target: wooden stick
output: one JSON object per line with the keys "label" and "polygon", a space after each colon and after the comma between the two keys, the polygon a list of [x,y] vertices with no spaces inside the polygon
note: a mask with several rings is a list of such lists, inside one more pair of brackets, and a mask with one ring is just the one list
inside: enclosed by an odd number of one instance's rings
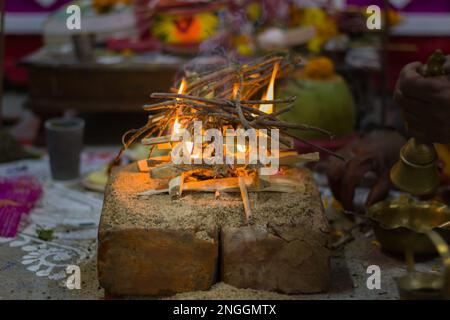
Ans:
{"label": "wooden stick", "polygon": [[296,100],[296,96],[291,96],[291,97],[283,99],[265,100],[242,100],[241,103],[242,104],[258,105],[263,104],[280,104],[291,103],[295,101]]}
{"label": "wooden stick", "polygon": [[270,120],[261,120],[258,122],[264,125],[276,127],[281,128],[287,128],[303,130],[315,131],[320,132],[329,136],[329,137],[333,137],[332,136],[331,132],[321,128],[309,125],[303,124],[292,123],[284,121]]}
{"label": "wooden stick", "polygon": [[180,141],[181,139],[181,137],[179,136],[175,136],[167,135],[165,136],[155,137],[142,139],[141,142],[144,145],[154,145],[166,143],[171,142]]}
{"label": "wooden stick", "polygon": [[168,156],[164,156],[154,157],[137,161],[138,168],[140,172],[150,172],[150,171],[154,166],[159,165],[163,163],[167,163],[171,161],[171,157],[169,154]]}
{"label": "wooden stick", "polygon": [[184,178],[184,173],[181,173],[181,175],[174,178],[169,181],[169,194],[172,196],[176,196],[178,197],[182,195]]}
{"label": "wooden stick", "polygon": [[240,100],[241,96],[242,84],[242,77],[240,77],[239,86],[236,93],[235,105],[242,125],[245,129],[247,129],[251,128],[251,127],[246,119],[242,110]]}
{"label": "wooden stick", "polygon": [[345,162],[346,160],[345,158],[338,154],[330,150],[314,144],[302,138],[300,138],[289,133],[285,131],[282,133],[285,134],[295,139],[297,139],[303,143],[309,146],[319,150],[330,155],[339,159]]}
{"label": "wooden stick", "polygon": [[263,115],[257,117],[251,122],[250,123],[251,126],[257,125],[259,123],[263,120],[267,119],[271,119],[276,117],[291,110],[291,109],[295,106],[291,104],[291,105],[272,113]]}
{"label": "wooden stick", "polygon": [[193,91],[198,88],[218,78],[222,78],[229,74],[235,73],[236,71],[235,69],[230,67],[225,68],[217,71],[202,77],[200,79],[193,82],[188,86],[188,90],[189,92]]}
{"label": "wooden stick", "polygon": [[261,191],[268,192],[273,192],[294,193],[303,193],[305,190],[305,185],[300,181],[289,176],[271,175],[266,176],[260,176],[260,181],[266,185]]}
{"label": "wooden stick", "polygon": [[318,152],[303,154],[299,154],[295,151],[288,151],[286,152],[280,152],[279,157],[279,165],[291,166],[302,163],[319,161],[320,159],[320,155]]}
{"label": "wooden stick", "polygon": [[168,100],[170,101],[165,101],[153,104],[147,105],[143,105],[143,109],[147,111],[151,111],[170,108],[176,107],[176,106],[173,100]]}
{"label": "wooden stick", "polygon": [[169,193],[169,189],[167,188],[165,189],[151,189],[141,192],[136,195],[139,197],[145,197],[162,194],[167,194]]}
{"label": "wooden stick", "polygon": [[185,94],[171,93],[152,93],[151,96],[153,98],[167,98],[176,99],[176,98],[180,99],[184,99],[197,101],[206,103],[217,104],[226,104],[226,101],[222,100],[205,98],[203,97],[199,97]]}
{"label": "wooden stick", "polygon": [[245,220],[247,224],[248,224],[252,216],[252,213],[246,185],[245,182],[245,177],[243,176],[239,176],[239,187],[244,205]]}

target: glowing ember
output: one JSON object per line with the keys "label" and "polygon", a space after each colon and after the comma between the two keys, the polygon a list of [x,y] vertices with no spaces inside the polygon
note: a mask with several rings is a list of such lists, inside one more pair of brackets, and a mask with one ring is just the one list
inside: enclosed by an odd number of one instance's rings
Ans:
{"label": "glowing ember", "polygon": [[[274,98],[274,85],[277,73],[278,73],[279,64],[277,63],[273,65],[275,66],[274,67],[269,85],[266,93],[263,97],[262,99],[265,100],[273,100]],[[259,108],[259,110],[269,114],[273,112],[273,105],[271,104],[261,104]]]}

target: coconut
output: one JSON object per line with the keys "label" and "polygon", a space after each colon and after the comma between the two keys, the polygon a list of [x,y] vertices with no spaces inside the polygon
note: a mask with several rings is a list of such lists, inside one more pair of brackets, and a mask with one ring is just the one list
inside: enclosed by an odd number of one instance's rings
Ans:
{"label": "coconut", "polygon": [[[302,123],[316,126],[329,131],[337,138],[342,138],[348,136],[354,131],[356,119],[354,104],[352,95],[347,84],[343,78],[335,73],[333,63],[327,58],[314,58],[309,61],[303,70],[296,73],[291,81],[287,82],[286,84],[278,93],[280,97],[292,96],[296,96],[295,107],[280,117],[293,122]],[[320,132],[308,131],[301,131],[296,130],[295,135],[307,139],[323,139],[328,137]]]}

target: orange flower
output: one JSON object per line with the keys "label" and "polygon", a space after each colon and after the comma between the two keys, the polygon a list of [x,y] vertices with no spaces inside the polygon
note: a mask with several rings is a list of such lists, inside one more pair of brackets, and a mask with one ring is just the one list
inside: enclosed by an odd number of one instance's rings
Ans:
{"label": "orange flower", "polygon": [[304,69],[304,73],[307,78],[314,79],[319,79],[323,80],[331,77],[335,74],[334,69],[334,65],[332,61],[328,58],[324,57],[316,57],[318,58],[313,58],[309,60]]}

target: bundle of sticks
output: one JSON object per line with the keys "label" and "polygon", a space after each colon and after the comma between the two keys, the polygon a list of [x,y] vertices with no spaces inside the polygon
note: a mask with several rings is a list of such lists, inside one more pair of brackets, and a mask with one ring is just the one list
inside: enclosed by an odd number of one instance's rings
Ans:
{"label": "bundle of sticks", "polygon": [[[260,191],[299,192],[295,182],[289,181],[289,177],[279,178],[260,178],[257,174],[257,168],[247,165],[176,165],[170,162],[170,157],[152,157],[154,148],[162,144],[172,141],[173,136],[170,131],[176,121],[183,125],[184,130],[193,131],[194,121],[201,121],[205,129],[215,128],[223,131],[227,128],[266,129],[270,136],[271,129],[279,129],[279,143],[290,149],[294,138],[323,152],[339,157],[339,155],[294,135],[291,130],[312,130],[321,132],[331,137],[330,133],[320,128],[303,124],[293,123],[277,119],[280,115],[291,110],[296,97],[291,97],[280,99],[258,99],[254,97],[272,82],[275,76],[279,78],[287,75],[300,65],[300,59],[282,53],[264,57],[253,62],[241,65],[229,65],[218,70],[202,74],[187,74],[175,92],[150,94],[152,98],[164,100],[153,104],[144,105],[143,109],[151,113],[146,124],[142,128],[129,130],[122,138],[123,146],[112,165],[118,164],[123,153],[133,142],[140,138],[142,143],[150,146],[150,154],[144,165],[140,165],[142,171],[149,171],[152,178],[169,178],[167,187],[160,190],[149,190],[139,195],[145,196],[168,192],[173,195],[181,195],[183,190],[189,191],[240,192],[243,199],[247,222],[251,214],[247,191]],[[285,150],[280,153],[280,165],[293,165],[299,162],[318,160],[318,153],[300,155],[295,152]],[[270,106],[276,112],[268,113],[261,110],[261,106]]]}
{"label": "bundle of sticks", "polygon": [[[276,128],[280,130],[280,143],[290,146],[293,138],[332,156],[343,159],[338,154],[314,144],[293,134],[291,129],[319,131],[331,136],[331,132],[312,126],[281,121],[277,117],[291,110],[296,97],[269,100],[253,99],[255,95],[268,85],[274,69],[278,68],[277,77],[282,78],[287,76],[297,67],[301,66],[301,60],[298,56],[292,58],[286,54],[276,54],[266,56],[244,65],[231,65],[220,69],[216,71],[203,74],[191,74],[186,76],[186,93],[152,93],[151,98],[165,99],[165,101],[143,106],[144,110],[151,112],[147,122],[144,126],[138,129],[132,129],[125,133],[122,138],[123,146],[111,165],[119,165],[121,156],[130,145],[140,138],[151,145],[152,140],[145,140],[150,137],[160,137],[155,140],[155,144],[169,140],[168,129],[177,117],[181,121],[188,121],[187,130],[191,129],[195,120],[199,120],[211,127],[221,128],[241,126],[245,128],[266,129]],[[265,113],[258,108],[262,105],[285,106],[272,113]]]}

